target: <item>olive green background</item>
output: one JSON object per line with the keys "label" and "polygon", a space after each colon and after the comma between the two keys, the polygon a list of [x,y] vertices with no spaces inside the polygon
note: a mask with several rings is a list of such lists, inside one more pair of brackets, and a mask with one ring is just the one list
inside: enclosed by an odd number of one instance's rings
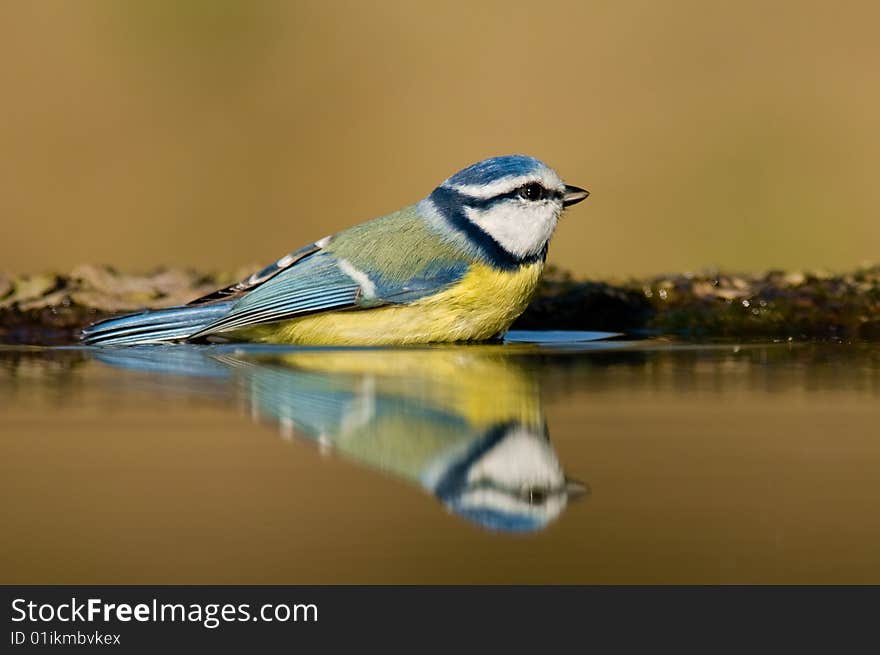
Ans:
{"label": "olive green background", "polygon": [[138,2],[48,1],[0,4],[0,271],[62,270],[87,261],[137,271],[165,264],[221,269],[269,261],[305,242],[417,200],[453,171],[486,156],[520,151],[543,158],[569,182],[588,187],[592,198],[568,214],[551,249],[551,261],[589,275],[620,275],[717,267],[740,269],[807,267],[840,269],[878,258],[880,189],[880,40],[876,37],[880,6],[870,2],[712,2],[688,1],[496,2]]}

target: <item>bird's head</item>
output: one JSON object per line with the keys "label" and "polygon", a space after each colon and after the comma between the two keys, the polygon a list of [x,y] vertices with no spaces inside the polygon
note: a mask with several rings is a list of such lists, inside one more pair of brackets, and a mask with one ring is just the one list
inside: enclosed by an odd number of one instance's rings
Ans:
{"label": "bird's head", "polygon": [[588,493],[588,486],[565,477],[556,453],[547,437],[546,428],[514,422],[493,427],[458,460],[450,464],[438,479],[431,481],[435,495],[453,512],[488,529],[506,532],[534,532],[542,529],[559,516],[570,500]]}
{"label": "bird's head", "polygon": [[443,182],[427,199],[451,224],[467,233],[469,237],[489,250],[500,250],[502,254],[515,261],[527,261],[543,255],[564,208],[584,200],[590,194],[586,190],[565,184],[555,171],[537,159],[523,155],[510,155],[486,159],[461,170]]}

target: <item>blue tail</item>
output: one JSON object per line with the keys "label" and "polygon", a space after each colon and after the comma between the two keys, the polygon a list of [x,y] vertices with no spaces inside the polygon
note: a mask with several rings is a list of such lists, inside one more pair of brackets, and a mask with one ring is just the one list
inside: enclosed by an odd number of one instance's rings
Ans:
{"label": "blue tail", "polygon": [[98,322],[84,329],[81,336],[83,343],[90,345],[130,345],[184,340],[225,315],[233,305],[232,301],[198,306],[180,306],[134,314],[127,315]]}

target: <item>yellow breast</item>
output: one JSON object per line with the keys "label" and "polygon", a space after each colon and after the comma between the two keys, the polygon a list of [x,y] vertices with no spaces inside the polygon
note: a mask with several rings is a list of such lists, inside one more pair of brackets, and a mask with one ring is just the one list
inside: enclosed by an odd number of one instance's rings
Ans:
{"label": "yellow breast", "polygon": [[406,305],[385,306],[372,309],[339,311],[313,315],[275,324],[256,326],[234,332],[233,337],[268,343],[343,345],[397,345],[439,342],[472,341],[489,339],[505,331],[526,308],[534,293],[543,269],[543,262],[536,262],[512,271],[502,271],[483,265],[474,265],[460,282],[448,289]]}

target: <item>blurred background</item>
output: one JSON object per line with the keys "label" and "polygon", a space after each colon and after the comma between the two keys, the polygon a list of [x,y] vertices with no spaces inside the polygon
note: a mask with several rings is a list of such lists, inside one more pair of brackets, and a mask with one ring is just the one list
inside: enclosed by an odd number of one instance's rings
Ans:
{"label": "blurred background", "polygon": [[729,2],[672,1],[410,2],[81,1],[43,1],[0,4],[0,271],[30,272],[96,262],[135,272],[166,264],[214,270],[263,263],[313,239],[418,200],[449,174],[486,156],[522,152],[542,158],[567,180],[594,192],[561,223],[549,259],[580,274],[602,277],[720,267],[739,270],[801,267],[841,269],[879,258],[880,154],[880,5],[873,2]]}

